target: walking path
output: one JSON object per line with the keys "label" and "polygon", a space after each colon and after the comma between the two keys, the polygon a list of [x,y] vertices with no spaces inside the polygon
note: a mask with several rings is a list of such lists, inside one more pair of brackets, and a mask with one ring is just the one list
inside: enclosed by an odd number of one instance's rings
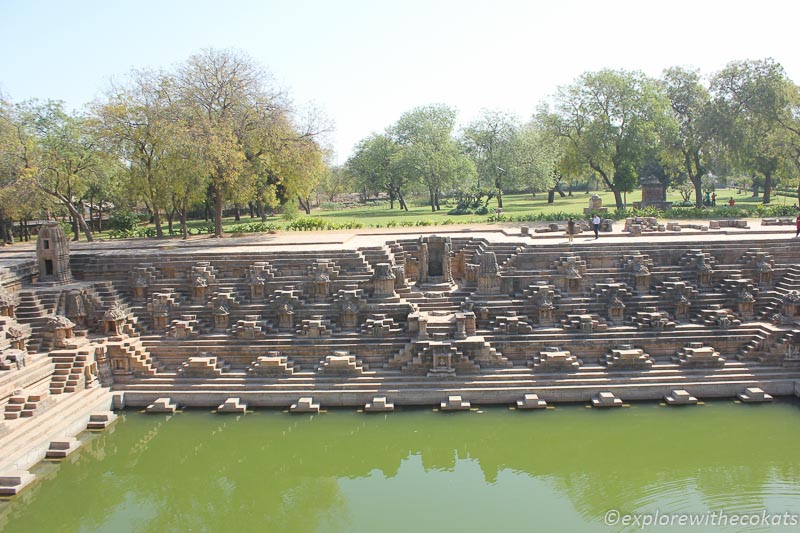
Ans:
{"label": "walking path", "polygon": [[[386,240],[406,239],[426,235],[468,236],[489,238],[495,242],[516,242],[542,246],[568,244],[567,236],[562,232],[534,233],[536,227],[547,227],[547,222],[528,225],[530,234],[522,234],[523,223],[508,224],[488,224],[435,226],[300,232],[282,231],[271,234],[257,234],[242,236],[226,236],[219,240],[207,235],[194,236],[187,240],[175,239],[129,239],[71,243],[71,250],[78,253],[93,252],[101,255],[105,252],[138,254],[162,251],[179,251],[196,252],[201,249],[210,252],[256,251],[260,248],[288,251],[311,247],[321,250],[384,245]],[[667,242],[718,242],[748,240],[788,240],[787,245],[794,245],[795,226],[763,226],[760,219],[748,219],[748,229],[726,228],[704,231],[685,228],[681,231],[647,232],[635,237],[624,231],[624,221],[615,222],[613,231],[600,233],[600,239],[596,241],[591,230],[578,233],[573,240],[576,245],[611,243],[629,243],[636,240]],[[11,246],[0,247],[0,268],[31,260],[35,256],[35,243],[19,243]],[[709,220],[679,220],[678,223],[708,226]]]}

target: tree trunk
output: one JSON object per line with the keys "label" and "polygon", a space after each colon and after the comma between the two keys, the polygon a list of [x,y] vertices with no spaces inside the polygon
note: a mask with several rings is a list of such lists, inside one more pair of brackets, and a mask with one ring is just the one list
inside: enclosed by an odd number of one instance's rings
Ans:
{"label": "tree trunk", "polygon": [[[401,209],[406,211],[407,213],[408,211],[408,207],[403,197],[402,193],[398,190],[398,198],[399,204]],[[800,184],[798,187],[798,193],[800,197]]]}
{"label": "tree trunk", "polygon": [[254,218],[255,218],[254,207],[253,202],[251,201],[249,202],[248,203],[249,215],[251,219]]}
{"label": "tree trunk", "polygon": [[158,205],[154,201],[152,206],[153,216],[153,220],[158,238],[163,238],[163,230],[161,222],[160,213],[160,209]]}
{"label": "tree trunk", "polygon": [[769,204],[771,200],[772,180],[772,173],[766,173],[765,176],[764,190],[762,202],[764,204]]}
{"label": "tree trunk", "polygon": [[173,207],[167,215],[168,227],[168,233],[173,236],[173,222],[174,216],[176,212],[175,208]]}
{"label": "tree trunk", "polygon": [[691,179],[694,186],[695,194],[695,205],[698,209],[703,207],[702,196],[702,183],[701,176],[691,176]]}
{"label": "tree trunk", "polygon": [[222,214],[223,206],[221,186],[216,185],[214,186],[215,204],[215,208],[214,212],[215,220],[215,238],[222,238]]}
{"label": "tree trunk", "polygon": [[234,204],[235,212],[235,222],[240,222],[240,208],[238,204]]}
{"label": "tree trunk", "polygon": [[80,229],[79,224],[75,215],[71,216],[70,220],[72,227],[73,237],[72,241],[77,242],[79,241],[80,237]]}
{"label": "tree trunk", "polygon": [[618,209],[624,209],[624,205],[622,197],[622,193],[618,190],[613,190],[616,205]]}
{"label": "tree trunk", "polygon": [[432,212],[436,212],[434,193],[433,189],[429,189],[430,203],[431,208]]}
{"label": "tree trunk", "polygon": [[44,192],[58,199],[61,203],[65,205],[69,211],[72,218],[77,219],[79,226],[84,231],[87,241],[92,242],[93,238],[92,232],[79,212],[69,199],[65,196],[57,192],[48,190],[42,187],[38,187]]}
{"label": "tree trunk", "polygon": [[311,207],[311,205],[310,198],[307,198],[304,202],[303,198],[302,198],[298,196],[299,203],[300,205],[303,209],[306,214],[306,215],[310,215]]}
{"label": "tree trunk", "polygon": [[503,207],[503,196],[502,189],[498,188],[497,191],[497,207],[500,209],[504,208]]}
{"label": "tree trunk", "polygon": [[91,228],[94,229],[94,196],[92,193],[89,198],[89,222]]}
{"label": "tree trunk", "polygon": [[266,222],[266,214],[263,203],[259,201],[256,205],[257,211],[258,214],[262,222]]}
{"label": "tree trunk", "polygon": [[180,209],[180,214],[179,212],[182,237],[186,241],[188,238],[188,229],[187,224],[186,207]]}

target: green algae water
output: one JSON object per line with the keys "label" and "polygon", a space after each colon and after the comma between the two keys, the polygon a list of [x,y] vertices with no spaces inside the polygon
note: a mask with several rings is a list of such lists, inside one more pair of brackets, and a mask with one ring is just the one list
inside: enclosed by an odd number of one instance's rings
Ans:
{"label": "green algae water", "polygon": [[[780,402],[770,405],[743,405],[721,401],[695,407],[667,408],[651,402],[605,411],[573,405],[529,413],[498,408],[444,414],[427,410],[402,411],[387,415],[368,415],[342,410],[313,416],[261,410],[238,417],[191,410],[172,416],[152,416],[129,411],[106,433],[82,435],[83,447],[62,463],[42,463],[34,469],[40,479],[17,498],[0,503],[0,528],[5,532],[127,532],[200,531],[336,532],[637,531],[648,515],[657,525],[644,528],[653,531],[800,531],[800,524],[779,527],[774,516],[800,512],[800,403]],[[706,524],[681,526],[679,515],[696,516]],[[737,515],[747,515],[749,524],[742,526]]]}

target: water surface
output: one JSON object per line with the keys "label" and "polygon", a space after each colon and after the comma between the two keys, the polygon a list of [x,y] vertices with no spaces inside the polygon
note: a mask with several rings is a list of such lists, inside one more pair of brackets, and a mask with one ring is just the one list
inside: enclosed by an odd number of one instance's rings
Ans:
{"label": "water surface", "polygon": [[[174,416],[156,416],[127,411],[108,432],[81,436],[87,442],[72,458],[60,463],[43,463],[34,469],[41,479],[18,497],[0,504],[0,527],[5,532],[160,532],[164,531],[375,532],[615,531],[639,528],[605,524],[604,517],[611,509],[624,513],[800,513],[800,405],[796,401],[754,406],[720,401],[697,407],[667,408],[649,402],[607,412],[573,405],[534,413],[495,408],[465,413],[439,413],[426,410],[402,411],[387,415],[368,415],[342,410],[312,416],[262,410],[242,416],[218,415],[203,411],[187,411]],[[774,528],[730,526],[726,527],[654,527],[652,531],[761,531]]]}

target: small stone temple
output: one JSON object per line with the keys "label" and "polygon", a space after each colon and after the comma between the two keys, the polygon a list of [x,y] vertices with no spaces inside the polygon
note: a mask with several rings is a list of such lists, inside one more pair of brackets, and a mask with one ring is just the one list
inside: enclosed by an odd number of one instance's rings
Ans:
{"label": "small stone temple", "polygon": [[69,250],[69,241],[59,223],[54,221],[47,222],[40,228],[37,241],[37,256],[39,276],[39,282],[60,283],[65,283],[71,280]]}
{"label": "small stone temple", "polygon": [[653,207],[663,210],[672,208],[672,202],[666,201],[666,189],[662,182],[654,174],[640,180],[640,184],[642,189],[642,198],[641,202],[633,202],[634,207],[643,209],[647,207]]}

